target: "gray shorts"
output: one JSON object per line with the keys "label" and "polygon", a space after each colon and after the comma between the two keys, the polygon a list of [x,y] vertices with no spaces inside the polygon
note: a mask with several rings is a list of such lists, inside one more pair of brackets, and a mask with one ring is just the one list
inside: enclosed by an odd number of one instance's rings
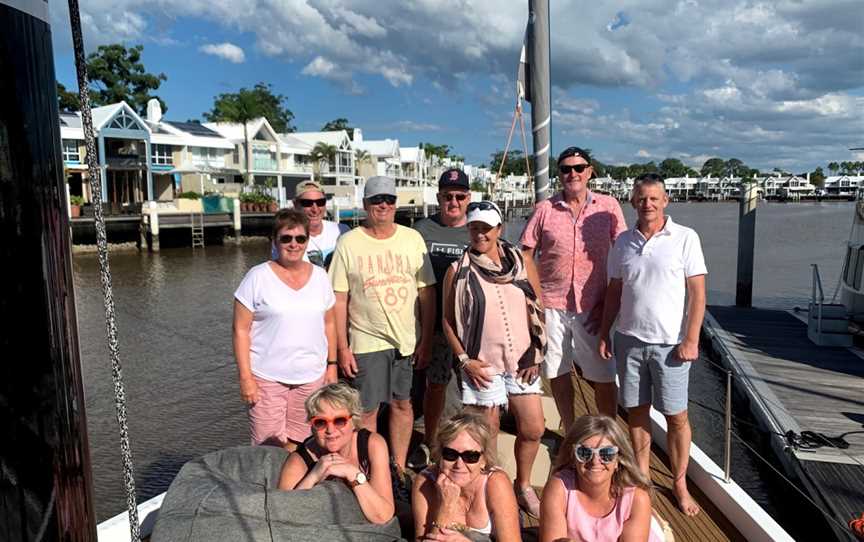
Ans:
{"label": "gray shorts", "polygon": [[389,403],[393,400],[405,400],[410,399],[413,375],[412,356],[400,356],[396,348],[381,351],[354,355],[358,369],[357,375],[352,379],[347,379],[350,385],[359,391],[363,412],[370,412],[376,410],[383,403]]}
{"label": "gray shorts", "polygon": [[649,404],[665,415],[673,415],[687,410],[690,362],[681,361],[673,354],[677,345],[646,343],[632,336],[616,333],[614,339],[614,348],[618,372],[620,389],[619,394],[622,405],[627,408]]}
{"label": "gray shorts", "polygon": [[445,385],[449,383],[453,373],[454,365],[453,361],[454,357],[451,349],[445,337],[442,332],[436,332],[433,338],[433,342],[430,362],[426,370],[426,377],[428,381],[433,384]]}

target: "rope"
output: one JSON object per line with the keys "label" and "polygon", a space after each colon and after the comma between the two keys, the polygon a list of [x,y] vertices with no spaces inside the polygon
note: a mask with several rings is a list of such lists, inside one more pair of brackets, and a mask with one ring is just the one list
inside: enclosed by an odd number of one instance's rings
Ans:
{"label": "rope", "polygon": [[110,269],[108,258],[107,238],[101,199],[101,170],[97,160],[97,154],[88,88],[89,88],[85,59],[78,0],[69,0],[70,21],[79,90],[82,124],[84,130],[89,180],[94,207],[94,213],[100,275],[103,293],[108,345],[112,369],[116,416],[119,427],[121,453],[130,529],[131,540],[137,542],[140,538],[140,534],[132,454],[128,433],[126,407],[126,397],[122,374]]}
{"label": "rope", "polygon": [[[494,184],[493,182],[494,191],[497,192],[498,183],[501,177],[506,161],[507,156],[515,128],[519,107],[517,102],[516,110],[512,121],[504,151],[502,157],[498,172],[495,179]],[[497,194],[492,193],[492,199],[494,200]]]}

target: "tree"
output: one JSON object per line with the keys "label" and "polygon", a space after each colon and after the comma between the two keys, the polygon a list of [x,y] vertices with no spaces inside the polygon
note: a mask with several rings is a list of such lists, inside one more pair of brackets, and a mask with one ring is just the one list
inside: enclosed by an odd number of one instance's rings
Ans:
{"label": "tree", "polygon": [[426,155],[430,157],[432,156],[436,156],[443,160],[443,159],[448,157],[452,149],[449,145],[445,144],[437,145],[430,143],[426,143],[420,142],[419,147],[423,149]]}
{"label": "tree", "polygon": [[[526,159],[523,151],[516,149],[508,152],[506,160],[502,169],[501,167],[504,151],[498,151],[491,155],[490,168],[497,176],[500,167],[502,176],[513,175],[526,175]],[[530,156],[527,158],[530,160]]]}
{"label": "tree", "polygon": [[827,166],[832,175],[836,175],[838,171],[840,168],[839,164],[836,162],[830,162]]}
{"label": "tree", "polygon": [[742,177],[746,174],[749,169],[742,161],[736,158],[732,158],[726,161],[726,175],[733,177]]}
{"label": "tree", "polygon": [[344,130],[348,133],[349,137],[353,140],[354,135],[354,128],[349,126],[348,120],[341,117],[328,122],[320,130],[324,132],[333,131],[339,131]]}
{"label": "tree", "polygon": [[824,186],[825,176],[822,167],[817,167],[810,175],[810,183],[815,186],[820,188]]}
{"label": "tree", "polygon": [[704,162],[700,172],[702,176],[722,177],[726,172],[726,162],[720,158],[710,158]]}
{"label": "tree", "polygon": [[319,181],[321,177],[321,167],[323,163],[332,164],[335,160],[337,152],[337,147],[334,145],[328,144],[324,142],[318,142],[313,148],[310,155],[313,161],[313,168],[318,170],[316,171],[315,176]]}
{"label": "tree", "polygon": [[76,111],[80,110],[80,103],[78,94],[67,90],[64,85],[58,82],[57,85],[58,105],[60,111]]}
{"label": "tree", "polygon": [[164,73],[152,74],[147,72],[141,60],[144,45],[137,45],[127,48],[123,44],[100,45],[96,51],[88,55],[86,64],[91,86],[91,100],[93,106],[102,106],[124,101],[140,114],[145,114],[147,102],[154,97],[159,101],[163,112],[167,111],[167,105],[161,98],[153,94],[167,78]]}
{"label": "tree", "polygon": [[284,105],[286,97],[280,94],[274,94],[270,84],[260,82],[251,89],[241,88],[235,93],[224,93],[214,98],[212,110],[203,114],[205,120],[212,122],[247,122],[256,118],[265,117],[277,133],[294,132],[295,128],[291,124],[295,115]]}
{"label": "tree", "polygon": [[689,171],[689,168],[678,159],[672,158],[668,158],[659,163],[659,171],[661,176],[665,178],[682,177],[686,175]]}
{"label": "tree", "polygon": [[[371,161],[371,157],[370,153],[364,150],[355,150],[355,175],[360,175],[359,170],[360,164],[365,161]],[[325,129],[321,131],[326,131]]]}

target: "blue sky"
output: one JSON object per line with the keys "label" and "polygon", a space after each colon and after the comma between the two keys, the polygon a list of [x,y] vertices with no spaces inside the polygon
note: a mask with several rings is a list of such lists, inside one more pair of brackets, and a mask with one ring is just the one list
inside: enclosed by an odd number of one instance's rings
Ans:
{"label": "blue sky", "polygon": [[[857,0],[790,0],[737,2],[728,0],[639,0],[611,2],[552,0],[553,151],[574,144],[591,148],[600,161],[619,164],[675,157],[697,167],[709,157],[740,158],[753,167],[805,171],[833,160],[864,160],[847,148],[864,146],[864,12]],[[143,44],[147,71],[168,75],[158,93],[167,103],[169,120],[196,118],[211,107],[213,96],[264,81],[286,97],[298,130],[318,130],[327,121],[342,116],[363,130],[365,139],[398,138],[403,147],[423,141],[448,144],[473,164],[487,163],[491,153],[504,147],[514,105],[514,77],[527,14],[527,0],[188,0],[180,5],[170,0],[81,0],[87,50],[105,43]],[[69,87],[75,82],[65,2],[51,3],[58,79]]]}

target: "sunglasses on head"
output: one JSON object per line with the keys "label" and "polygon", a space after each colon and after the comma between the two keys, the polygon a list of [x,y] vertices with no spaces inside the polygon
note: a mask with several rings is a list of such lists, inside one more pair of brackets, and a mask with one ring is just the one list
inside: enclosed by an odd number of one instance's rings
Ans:
{"label": "sunglasses on head", "polygon": [[461,202],[466,200],[469,196],[469,194],[461,193],[456,193],[451,192],[447,193],[440,194],[443,200],[448,201],[455,200]]}
{"label": "sunglasses on head", "polygon": [[307,207],[305,208],[311,207],[315,205],[319,207],[326,207],[326,198],[322,198],[320,199],[300,199],[299,201],[302,207]]}
{"label": "sunglasses on head", "polygon": [[455,462],[460,456],[465,464],[474,464],[478,462],[482,455],[482,451],[468,450],[460,452],[454,449],[447,447],[443,447],[441,453],[443,460],[450,462]]}
{"label": "sunglasses on head", "polygon": [[579,174],[583,173],[591,164],[578,164],[576,165],[560,165],[558,168],[560,173],[566,175],[573,171]]}
{"label": "sunglasses on head", "polygon": [[481,201],[479,202],[471,202],[467,208],[467,211],[470,212],[476,210],[493,210],[497,212],[500,217],[500,211],[497,206],[493,203],[488,201]]}
{"label": "sunglasses on head", "polygon": [[310,422],[311,427],[316,431],[324,431],[329,425],[337,429],[341,429],[345,428],[350,420],[350,416],[343,415],[334,417],[316,416],[311,419]]}
{"label": "sunglasses on head", "polygon": [[579,444],[576,448],[574,454],[577,461],[581,463],[586,463],[591,462],[596,452],[599,456],[601,463],[606,464],[610,463],[615,460],[619,450],[614,446],[607,446],[599,448],[592,448]]}
{"label": "sunglasses on head", "polygon": [[378,205],[382,203],[386,203],[388,205],[394,205],[397,200],[397,196],[383,194],[379,194],[366,199],[372,205]]}
{"label": "sunglasses on head", "polygon": [[294,236],[295,235],[291,235],[285,234],[287,235],[282,235],[278,237],[279,244],[288,244],[294,241],[301,245],[306,243],[308,239],[308,236],[302,234]]}

